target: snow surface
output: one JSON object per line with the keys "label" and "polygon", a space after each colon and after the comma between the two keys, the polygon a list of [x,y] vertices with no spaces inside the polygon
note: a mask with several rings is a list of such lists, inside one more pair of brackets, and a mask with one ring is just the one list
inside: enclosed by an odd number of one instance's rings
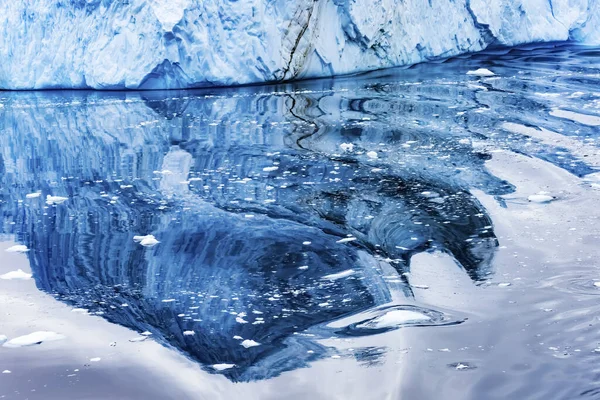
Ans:
{"label": "snow surface", "polygon": [[394,66],[408,65],[426,60],[481,50],[492,44],[511,45],[534,42],[570,40],[593,44],[600,44],[600,0],[440,0],[399,2],[392,0],[300,0],[292,2],[281,0],[132,0],[126,1],[92,0],[1,1],[0,8],[0,36],[4,45],[0,47],[0,89],[86,88],[105,89],[132,88],[176,88],[242,84],[344,74]]}
{"label": "snow surface", "polygon": [[14,338],[4,343],[2,347],[12,348],[16,348],[30,346],[43,343],[44,342],[61,340],[65,338],[65,336],[54,332],[48,331],[38,331],[30,334]]}

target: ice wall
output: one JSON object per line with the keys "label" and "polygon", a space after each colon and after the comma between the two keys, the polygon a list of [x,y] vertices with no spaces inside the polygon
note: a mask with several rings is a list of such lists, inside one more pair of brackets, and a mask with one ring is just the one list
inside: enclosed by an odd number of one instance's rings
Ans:
{"label": "ice wall", "polygon": [[587,43],[600,43],[600,0],[298,0],[294,1],[276,0],[43,0],[39,1],[15,0],[0,3],[0,59],[0,89],[92,88],[97,89],[178,88],[233,85],[345,74],[387,67],[408,65],[426,60],[481,50],[492,44],[513,45],[527,42],[574,40]]}

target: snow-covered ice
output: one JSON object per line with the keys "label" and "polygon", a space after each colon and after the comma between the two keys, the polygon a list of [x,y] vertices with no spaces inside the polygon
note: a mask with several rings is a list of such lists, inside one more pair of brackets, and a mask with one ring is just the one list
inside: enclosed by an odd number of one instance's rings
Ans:
{"label": "snow-covered ice", "polygon": [[32,278],[32,274],[31,273],[27,273],[20,269],[17,269],[19,270],[9,272],[2,275],[0,275],[0,279],[7,280],[27,280]]}
{"label": "snow-covered ice", "polygon": [[65,336],[51,331],[39,331],[26,335],[17,337],[9,340],[5,342],[2,346],[9,348],[16,348],[30,346],[40,344],[44,342],[55,341],[65,339]]}
{"label": "snow-covered ice", "polygon": [[29,251],[28,247],[24,245],[15,245],[10,247],[5,250],[7,252],[20,252],[20,253]]}

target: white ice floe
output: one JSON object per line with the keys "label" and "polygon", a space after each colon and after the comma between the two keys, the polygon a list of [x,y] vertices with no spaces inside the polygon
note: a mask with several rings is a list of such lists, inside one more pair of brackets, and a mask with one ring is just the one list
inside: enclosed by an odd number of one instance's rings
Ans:
{"label": "white ice floe", "polygon": [[55,205],[60,204],[68,200],[68,198],[66,197],[57,196],[47,195],[46,198],[46,203],[49,205]]}
{"label": "white ice floe", "polygon": [[543,204],[544,203],[548,203],[556,199],[554,197],[547,194],[537,194],[535,195],[531,195],[528,197],[528,201],[530,202]]}
{"label": "white ice floe", "polygon": [[26,196],[25,197],[30,199],[33,198],[37,198],[41,196],[41,193],[39,192],[34,192],[36,193],[32,193],[26,194]]}
{"label": "white ice floe", "polygon": [[191,330],[187,330],[183,332],[183,335],[186,336],[191,336],[195,335],[195,332]]}
{"label": "white ice floe", "polygon": [[275,166],[270,166],[272,167],[267,167],[263,168],[263,171],[266,172],[270,172],[275,171],[279,169],[279,167]]}
{"label": "white ice floe", "polygon": [[134,235],[133,240],[141,244],[142,246],[146,247],[150,247],[154,246],[159,243],[161,243],[152,235],[146,235],[144,236],[135,236]]}
{"label": "white ice floe", "polygon": [[367,157],[371,158],[372,159],[377,159],[378,157],[378,153],[374,151],[370,151],[366,153]]}
{"label": "white ice floe", "polygon": [[245,339],[247,340],[242,341],[241,344],[244,348],[248,348],[255,347],[260,345],[261,344],[253,340]]}
{"label": "white ice floe", "polygon": [[355,272],[353,269],[349,269],[338,273],[327,275],[322,277],[323,280],[336,280],[344,278],[351,276],[355,274]]}
{"label": "white ice floe", "polygon": [[9,272],[0,276],[0,279],[7,280],[27,280],[32,278],[32,274],[24,272],[23,270],[19,269],[18,270]]}
{"label": "white ice floe", "polygon": [[15,245],[10,247],[5,250],[7,252],[17,252],[21,253],[29,251],[29,249],[24,245]]}
{"label": "white ice floe", "polygon": [[147,331],[143,332],[139,335],[147,336],[151,336],[152,334],[151,332]]}
{"label": "white ice floe", "polygon": [[352,152],[354,148],[354,145],[351,143],[344,143],[340,144],[341,151],[342,150],[346,152]]}
{"label": "white ice floe", "polygon": [[383,315],[378,317],[371,322],[370,326],[376,329],[388,328],[410,323],[426,322],[431,320],[431,318],[424,314],[409,310],[392,310]]}
{"label": "white ice floe", "polygon": [[235,364],[231,364],[224,363],[220,364],[216,364],[212,365],[212,368],[218,371],[221,371],[229,369],[235,367]]}
{"label": "white ice floe", "polygon": [[511,286],[511,283],[500,283],[499,282],[498,287],[502,288]]}
{"label": "white ice floe", "polygon": [[2,347],[12,348],[16,348],[30,346],[38,344],[45,342],[61,340],[65,338],[65,336],[54,332],[48,331],[38,331],[30,334],[14,338],[4,343]]}
{"label": "white ice floe", "polygon": [[10,374],[13,372],[9,370],[4,370],[3,369],[2,374]]}
{"label": "white ice floe", "polygon": [[89,361],[92,362],[97,362],[101,361],[101,358],[99,357],[93,357],[95,358],[90,358]]}
{"label": "white ice floe", "polygon": [[340,243],[341,244],[350,242],[355,241],[358,239],[355,237],[346,237],[348,238],[344,238],[337,241],[336,243]]}
{"label": "white ice floe", "polygon": [[600,281],[595,281],[593,285],[598,288],[600,288]]}
{"label": "white ice floe", "polygon": [[484,68],[478,68],[480,69],[469,71],[468,70],[467,75],[471,75],[484,77],[495,76],[495,73],[494,73],[488,69]]}

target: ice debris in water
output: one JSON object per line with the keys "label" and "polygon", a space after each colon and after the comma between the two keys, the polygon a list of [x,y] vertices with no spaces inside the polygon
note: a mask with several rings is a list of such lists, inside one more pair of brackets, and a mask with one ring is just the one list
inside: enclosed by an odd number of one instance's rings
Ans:
{"label": "ice debris in water", "polygon": [[377,159],[378,157],[378,153],[374,151],[370,151],[366,153],[367,156],[372,159]]}
{"label": "ice debris in water", "polygon": [[220,364],[216,364],[212,365],[212,368],[218,371],[221,371],[229,369],[235,367],[235,364],[231,364],[224,363]]}
{"label": "ice debris in water", "polygon": [[499,282],[498,287],[502,288],[511,286],[511,283],[500,283]]}
{"label": "ice debris in water", "polygon": [[355,274],[355,272],[353,269],[349,269],[344,271],[334,274],[327,275],[322,277],[323,280],[336,280],[344,278],[351,276]]}
{"label": "ice debris in water", "polygon": [[351,143],[344,143],[340,144],[341,151],[342,150],[346,152],[352,152],[354,148],[354,145]]}
{"label": "ice debris in water", "polygon": [[62,203],[69,199],[65,197],[48,195],[46,197],[46,203],[49,205],[61,204]]}
{"label": "ice debris in water", "polygon": [[36,192],[34,193],[25,194],[27,195],[24,197],[29,198],[37,198],[41,196],[41,193],[39,192]]}
{"label": "ice debris in water", "polygon": [[346,238],[341,239],[336,242],[337,243],[341,244],[350,242],[355,241],[358,239],[355,237],[348,237]]}
{"label": "ice debris in water", "polygon": [[247,340],[242,341],[241,345],[245,348],[249,348],[258,346],[261,344],[253,340],[245,339]]}
{"label": "ice debris in water", "polygon": [[40,344],[44,342],[61,340],[65,338],[65,336],[54,332],[48,331],[38,331],[30,334],[11,339],[3,344],[3,347],[12,348],[16,348],[30,346]]}
{"label": "ice debris in water", "polygon": [[554,198],[556,197],[546,194],[545,192],[541,192],[535,195],[531,195],[527,198],[529,202],[538,203],[548,203],[556,199]]}
{"label": "ice debris in water", "polygon": [[16,271],[12,271],[2,275],[0,275],[0,279],[7,280],[27,280],[32,278],[32,274],[24,272],[23,270],[19,269]]}
{"label": "ice debris in water", "polygon": [[187,330],[183,332],[183,335],[186,336],[191,336],[195,335],[195,332],[191,330]]}
{"label": "ice debris in water", "polygon": [[146,235],[144,236],[135,236],[134,235],[133,240],[141,244],[142,246],[146,247],[150,247],[154,246],[159,243],[161,243],[152,235]]}
{"label": "ice debris in water", "polygon": [[29,251],[29,249],[24,245],[15,245],[10,247],[5,250],[7,252],[20,252],[20,253]]}
{"label": "ice debris in water", "polygon": [[9,374],[12,372],[9,370],[4,370],[3,369],[2,374]]}
{"label": "ice debris in water", "polygon": [[395,309],[397,310],[392,310],[374,319],[369,322],[369,327],[376,329],[388,328],[410,323],[431,321],[430,317],[424,314],[415,311],[402,309]]}
{"label": "ice debris in water", "polygon": [[494,73],[488,69],[484,68],[478,68],[480,69],[469,71],[468,70],[467,75],[471,75],[484,77],[495,76],[495,73]]}
{"label": "ice debris in water", "polygon": [[275,171],[279,169],[279,167],[275,166],[270,166],[272,167],[267,167],[263,168],[263,171],[268,172],[270,172]]}
{"label": "ice debris in water", "polygon": [[90,358],[89,361],[92,362],[97,362],[101,361],[101,358],[99,357],[93,357],[95,358]]}

